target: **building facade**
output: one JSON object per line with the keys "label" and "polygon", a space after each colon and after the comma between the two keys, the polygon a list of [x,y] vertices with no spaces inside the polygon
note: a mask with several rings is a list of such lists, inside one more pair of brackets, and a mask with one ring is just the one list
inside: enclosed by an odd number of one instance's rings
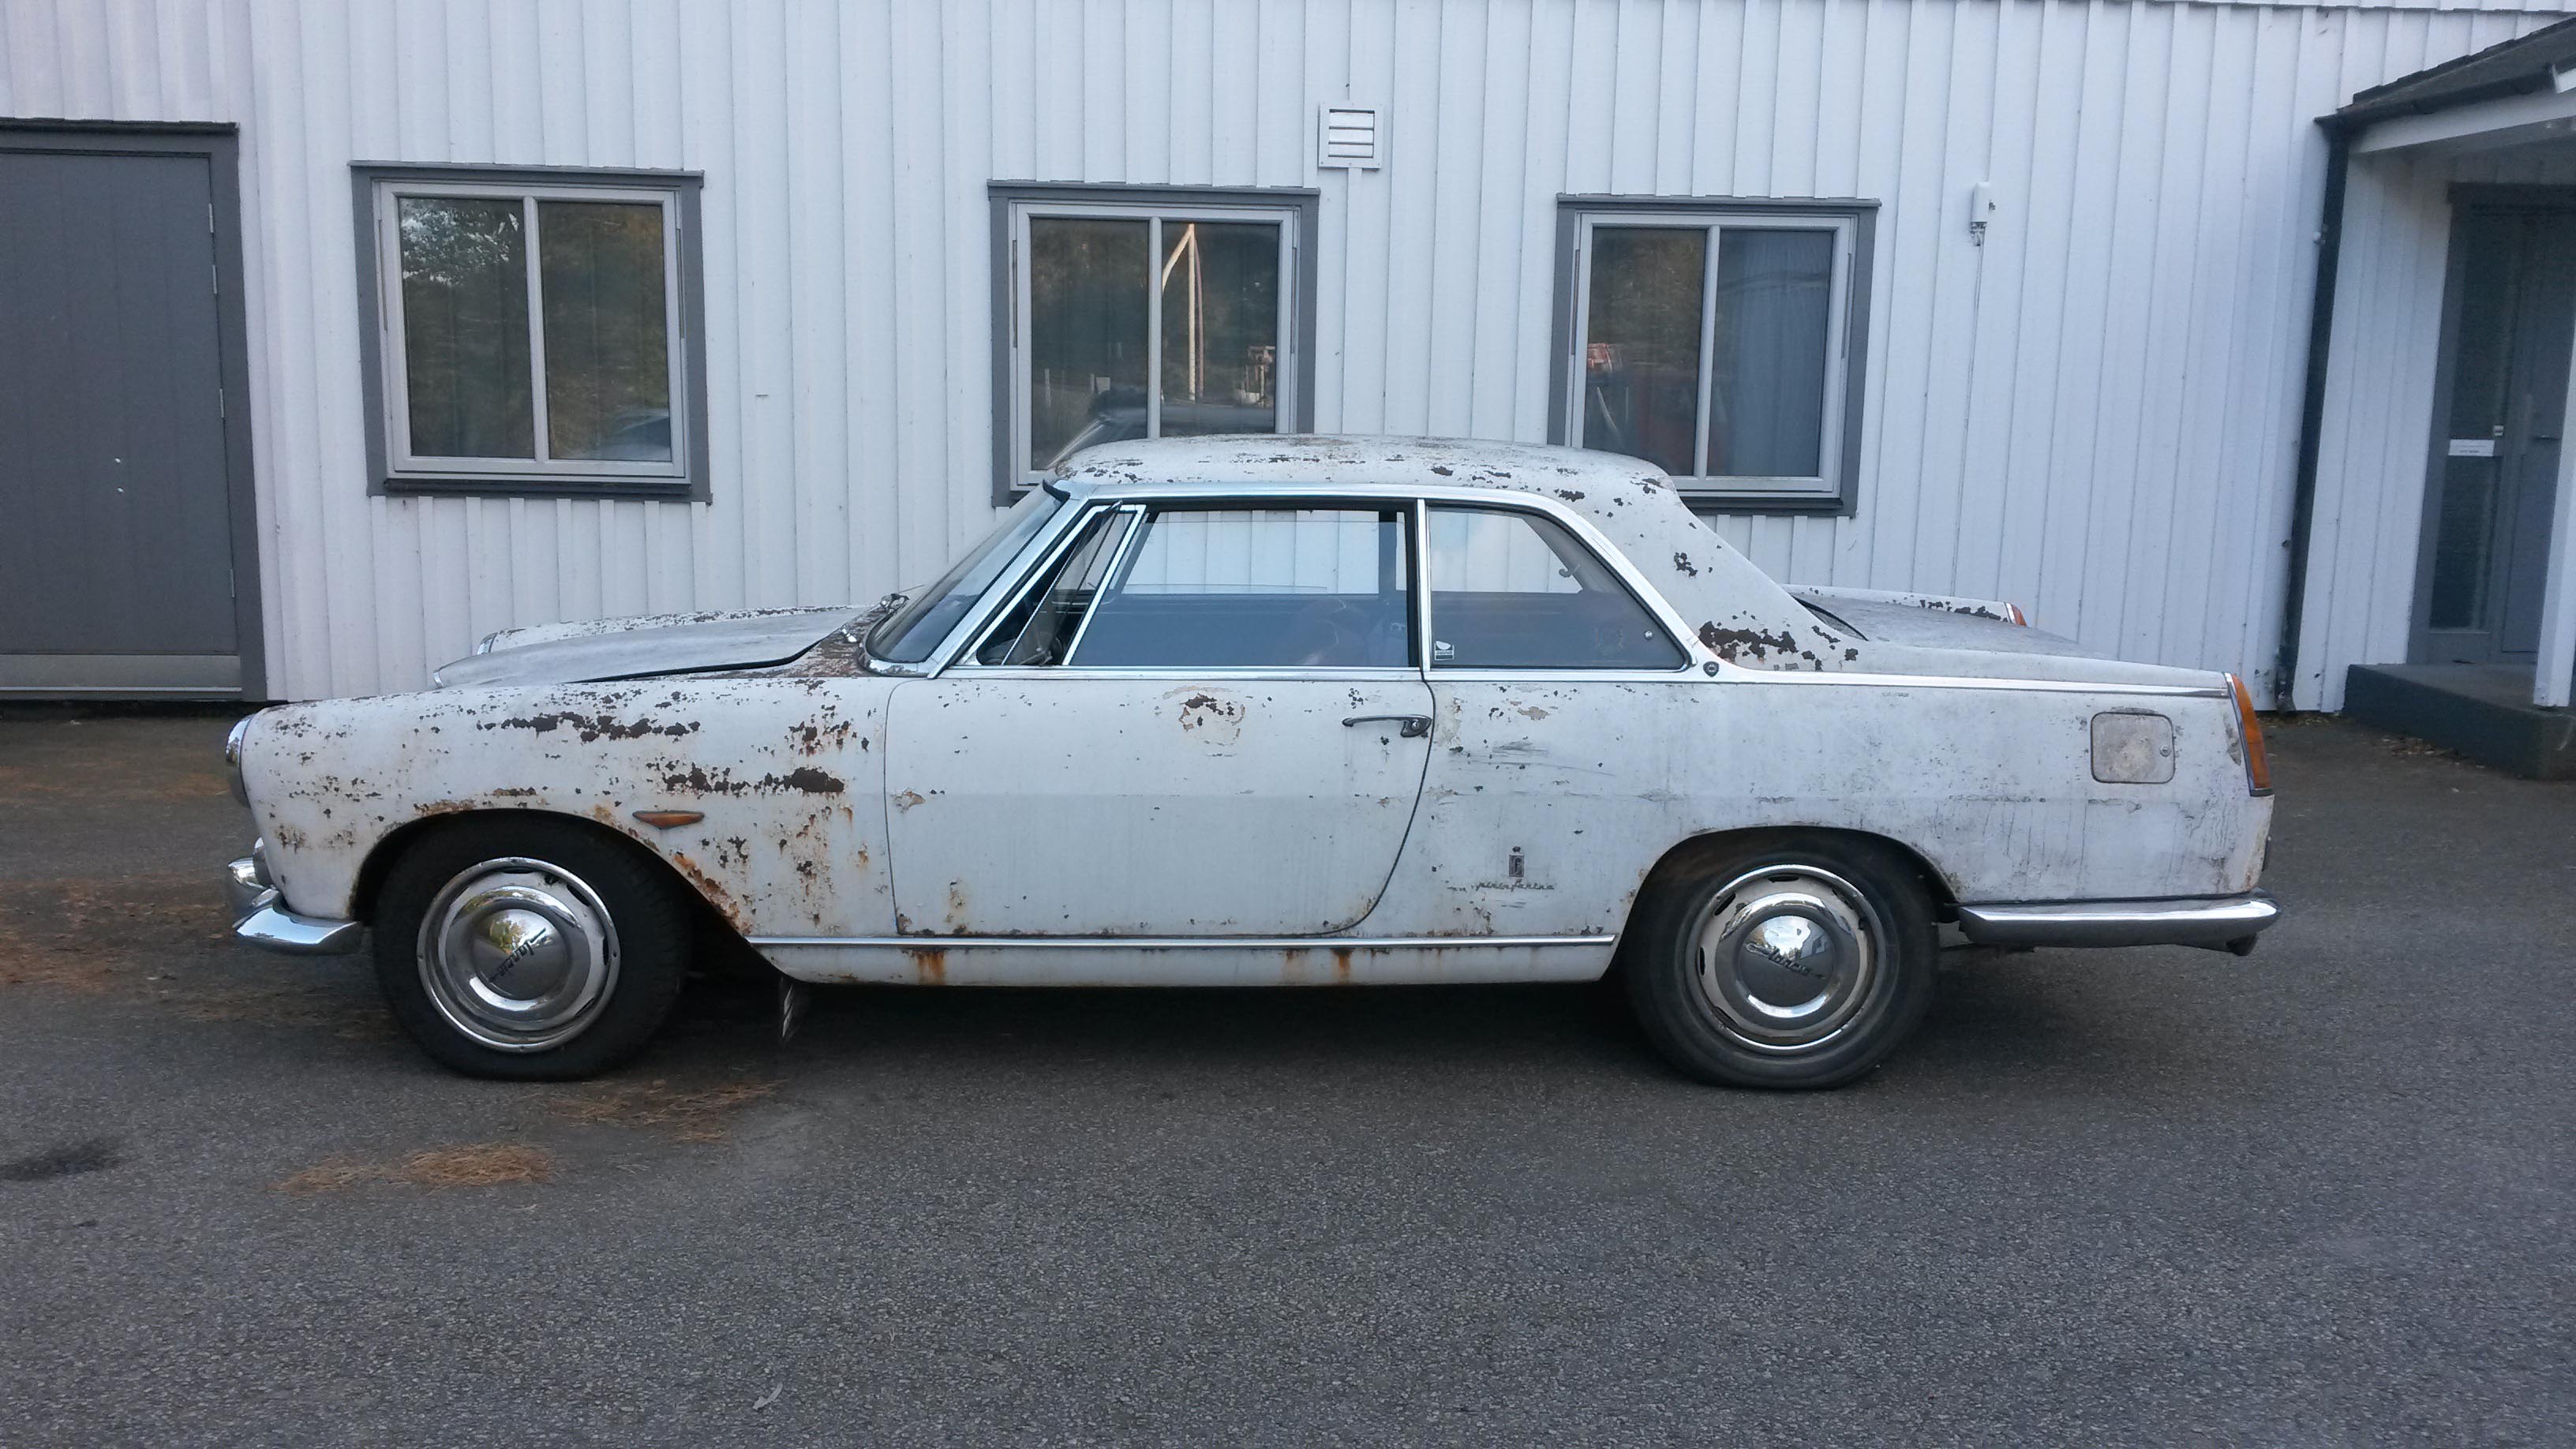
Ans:
{"label": "building facade", "polygon": [[[0,385],[0,499],[13,515],[0,687],[304,697],[408,689],[494,628],[613,614],[864,600],[930,575],[1056,454],[1089,438],[1273,428],[1567,441],[1643,454],[1678,476],[1728,539],[1783,580],[1994,596],[2102,651],[2237,672],[2284,705],[2340,708],[2347,667],[2441,654],[2427,599],[2446,489],[2427,485],[2460,246],[2548,253],[2546,223],[2500,222],[2455,242],[2470,182],[2543,205],[2576,179],[2541,100],[2513,113],[2541,130],[2368,145],[2388,119],[2320,126],[2365,92],[2544,30],[2562,10],[2539,2],[2281,4],[2084,0],[963,0],[952,2],[5,0],[0,23],[0,324],[19,339]],[[2317,285],[2331,179],[2344,217],[2322,330]]]}

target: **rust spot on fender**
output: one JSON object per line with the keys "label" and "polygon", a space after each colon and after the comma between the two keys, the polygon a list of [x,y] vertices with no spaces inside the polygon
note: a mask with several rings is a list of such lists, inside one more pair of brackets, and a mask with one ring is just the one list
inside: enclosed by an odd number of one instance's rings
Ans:
{"label": "rust spot on fender", "polygon": [[695,721],[680,721],[662,724],[647,720],[625,721],[613,719],[604,714],[584,715],[570,711],[555,711],[494,721],[479,721],[476,726],[477,730],[522,729],[543,735],[560,728],[576,733],[583,744],[603,739],[626,740],[655,735],[677,738],[696,732],[701,726]]}
{"label": "rust spot on fender", "polygon": [[921,985],[936,986],[945,985],[945,947],[914,947],[906,949],[913,959],[917,980]]}
{"label": "rust spot on fender", "polygon": [[1239,701],[1201,691],[1188,694],[1179,701],[1178,724],[1184,734],[1218,744],[1230,744],[1239,739],[1241,723],[1246,713],[1244,705]]}
{"label": "rust spot on fender", "polygon": [[1347,946],[1335,946],[1330,949],[1334,962],[1333,968],[1335,984],[1346,985],[1351,983],[1352,967],[1354,948]]}
{"label": "rust spot on fender", "polygon": [[906,790],[891,797],[890,802],[899,811],[906,811],[925,802],[925,797],[917,791]]}
{"label": "rust spot on fender", "polygon": [[1722,659],[1737,663],[1742,655],[1749,655],[1756,661],[1765,660],[1772,650],[1786,655],[1799,653],[1796,641],[1787,631],[1771,632],[1747,628],[1723,629],[1712,621],[1703,623],[1698,630],[1699,639]]}
{"label": "rust spot on fender", "polygon": [[666,857],[701,893],[726,921],[738,931],[747,933],[750,929],[749,920],[724,885],[684,852],[672,851]]}
{"label": "rust spot on fender", "polygon": [[840,794],[846,789],[844,781],[818,768],[804,765],[784,774],[766,774],[756,780],[736,779],[720,767],[712,772],[694,762],[683,769],[675,765],[665,767],[662,782],[665,789],[703,794],[738,795],[749,793],[782,793],[792,791],[813,794]]}
{"label": "rust spot on fender", "polygon": [[846,788],[842,780],[812,766],[803,766],[782,775],[767,775],[758,783],[758,788],[765,789],[795,790],[815,794],[839,794]]}

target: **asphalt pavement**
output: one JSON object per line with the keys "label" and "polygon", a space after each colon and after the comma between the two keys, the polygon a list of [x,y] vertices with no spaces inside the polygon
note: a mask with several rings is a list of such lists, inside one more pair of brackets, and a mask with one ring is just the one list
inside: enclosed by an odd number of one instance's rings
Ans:
{"label": "asphalt pavement", "polygon": [[2334,722],[2275,730],[2280,809],[2268,880],[2289,911],[2251,959],[2179,949],[2027,955],[1951,971],[1921,1035],[1863,1084],[1826,1095],[1769,1095],[1698,1087],[1661,1066],[1608,993],[1588,988],[1143,992],[828,991],[784,1047],[759,982],[694,986],[661,1046],[607,1082],[523,1087],[447,1076],[394,1034],[359,958],[294,961],[231,944],[214,874],[249,835],[215,765],[221,717],[0,719],[0,1443],[1530,1443],[2568,1443],[2576,1440],[2576,786],[2523,783]]}

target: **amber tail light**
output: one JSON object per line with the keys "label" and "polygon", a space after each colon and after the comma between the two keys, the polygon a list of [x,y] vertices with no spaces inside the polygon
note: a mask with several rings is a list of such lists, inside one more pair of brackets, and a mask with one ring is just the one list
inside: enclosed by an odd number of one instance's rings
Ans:
{"label": "amber tail light", "polygon": [[2231,673],[2227,677],[2236,707],[2240,736],[2244,752],[2244,765],[2250,793],[2258,797],[2273,793],[2261,724],[2248,690],[2242,680]]}

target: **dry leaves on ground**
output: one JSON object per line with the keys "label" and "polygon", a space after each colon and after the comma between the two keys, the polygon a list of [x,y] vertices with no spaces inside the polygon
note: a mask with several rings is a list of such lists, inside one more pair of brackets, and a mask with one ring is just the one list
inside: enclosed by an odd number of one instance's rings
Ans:
{"label": "dry leaves on ground", "polygon": [[387,1183],[433,1188],[474,1187],[549,1181],[554,1160],[542,1150],[518,1144],[484,1143],[430,1149],[415,1153],[395,1163],[333,1162],[306,1169],[275,1185],[279,1191],[298,1194],[337,1191],[370,1184]]}
{"label": "dry leaves on ground", "polygon": [[712,1142],[724,1140],[722,1118],[775,1092],[777,1082],[738,1081],[684,1089],[659,1079],[648,1082],[606,1086],[555,1101],[552,1108],[558,1115],[585,1124],[664,1128],[684,1142]]}

